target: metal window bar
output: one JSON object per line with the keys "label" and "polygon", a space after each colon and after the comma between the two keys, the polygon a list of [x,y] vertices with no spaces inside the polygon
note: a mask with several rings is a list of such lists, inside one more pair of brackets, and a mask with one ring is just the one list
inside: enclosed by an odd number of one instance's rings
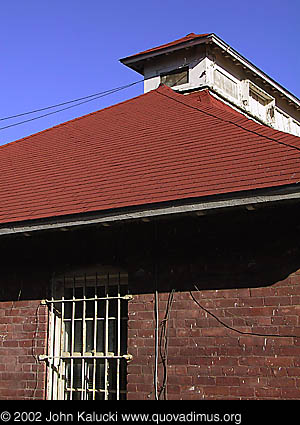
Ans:
{"label": "metal window bar", "polygon": [[46,301],[50,309],[50,321],[48,355],[40,356],[41,360],[48,360],[48,380],[47,391],[49,399],[94,400],[102,399],[106,400],[113,399],[117,400],[126,398],[126,362],[132,358],[127,352],[126,334],[127,330],[127,308],[122,308],[123,304],[132,298],[127,292],[127,275],[123,273],[109,273],[105,275],[97,272],[92,275],[83,274],[83,275],[66,276],[53,282],[51,299]]}

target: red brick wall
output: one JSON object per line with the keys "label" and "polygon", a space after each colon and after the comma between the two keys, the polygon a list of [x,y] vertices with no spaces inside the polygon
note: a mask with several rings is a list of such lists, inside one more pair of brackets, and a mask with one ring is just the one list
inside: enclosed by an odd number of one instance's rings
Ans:
{"label": "red brick wall", "polygon": [[[226,324],[243,332],[276,335],[275,337],[244,335],[228,329],[202,309],[193,301],[188,290],[175,293],[174,300],[168,322],[168,372],[167,399],[300,399],[300,272],[290,275],[287,279],[266,287],[231,289],[207,290],[192,292],[199,303]],[[134,295],[134,300],[129,303],[129,343],[128,352],[134,356],[128,367],[128,399],[154,399],[154,331],[155,327],[154,312],[154,294],[144,295]],[[167,293],[159,293],[160,327],[166,306]],[[159,356],[159,387],[162,383],[163,369]]]}
{"label": "red brick wall", "polygon": [[45,306],[40,305],[40,301],[36,300],[32,301],[16,301],[0,302],[0,400],[42,399],[45,398],[45,362],[39,363],[37,356],[40,354],[45,354],[45,349],[47,334],[47,311]]}

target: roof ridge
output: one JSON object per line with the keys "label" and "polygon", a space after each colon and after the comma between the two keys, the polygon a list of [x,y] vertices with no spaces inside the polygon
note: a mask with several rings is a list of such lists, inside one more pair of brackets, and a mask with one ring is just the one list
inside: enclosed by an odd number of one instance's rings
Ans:
{"label": "roof ridge", "polygon": [[209,33],[197,34],[192,32],[184,36],[169,42],[161,44],[137,53],[132,54],[122,59],[121,60],[132,58],[148,53],[154,52],[166,48],[178,45],[185,42],[195,39],[209,36],[214,33]]}
{"label": "roof ridge", "polygon": [[101,112],[126,103],[136,99],[143,96],[147,95],[152,92],[147,92],[149,93],[143,93],[134,97],[108,106],[102,109],[97,110],[81,116],[73,118],[70,120],[57,124],[53,126],[32,134],[24,137],[20,139],[15,140],[2,145],[0,145],[0,149],[6,148],[17,143],[25,141],[27,139],[32,138],[41,134],[66,125],[79,120],[86,118],[90,116]]}
{"label": "roof ridge", "polygon": [[[149,92],[71,120],[34,135],[19,140],[15,148],[1,150],[0,155],[0,167],[4,173],[0,183],[0,227],[11,227],[15,221],[19,223],[94,212],[106,214],[113,211],[162,203],[223,194],[230,196],[242,191],[277,188],[287,184],[292,190],[300,181],[300,156],[297,150],[267,140],[263,135],[274,137],[282,142],[294,144],[300,147],[300,139],[257,124],[246,116],[229,114],[229,106],[213,99],[213,93],[197,93],[202,99],[201,104],[196,96],[177,93],[163,85]],[[244,128],[257,131],[258,135],[242,130]],[[225,122],[234,121],[235,126]]]}
{"label": "roof ridge", "polygon": [[[262,134],[258,131],[247,128],[240,124],[229,119],[219,117],[213,113],[207,112],[201,109],[196,105],[195,100],[191,98],[187,99],[189,97],[175,92],[168,87],[164,86],[165,87],[159,86],[160,90],[157,90],[157,93],[168,97],[183,104],[207,115],[209,115],[224,122],[229,123],[243,130],[272,141],[280,144],[300,151],[300,146],[295,146],[289,143],[286,143],[272,137]],[[236,114],[232,113],[233,117],[237,118],[237,114],[238,114],[243,121],[248,123],[250,121],[262,127],[274,132],[282,135],[282,137],[290,136],[292,138],[300,139],[299,137],[276,130],[264,124],[259,124],[254,121],[249,118],[245,117],[241,112],[235,111],[238,113]],[[225,104],[224,105],[228,106],[232,109],[234,109],[220,100],[218,101]],[[171,90],[174,96],[169,96]],[[226,112],[231,114],[229,111]]]}

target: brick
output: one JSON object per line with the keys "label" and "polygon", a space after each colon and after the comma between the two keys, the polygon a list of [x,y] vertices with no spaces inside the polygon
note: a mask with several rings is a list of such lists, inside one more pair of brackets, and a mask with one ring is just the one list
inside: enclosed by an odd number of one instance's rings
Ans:
{"label": "brick", "polygon": [[192,377],[192,383],[193,385],[204,386],[208,386],[213,385],[214,387],[217,383],[218,386],[216,379],[218,379],[219,378],[214,378],[212,377],[195,375],[195,376]]}
{"label": "brick", "polygon": [[[192,302],[188,292],[176,292],[176,300],[173,304],[169,323],[168,376],[168,389],[169,399],[251,399],[257,398],[278,399],[282,398],[284,393],[286,398],[297,398],[297,393],[290,390],[298,390],[300,380],[298,375],[300,338],[284,337],[260,337],[248,335],[241,335],[225,328]],[[242,331],[249,332],[257,331],[265,334],[298,332],[299,322],[298,298],[300,294],[300,280],[292,286],[289,278],[269,287],[261,288],[201,291],[195,295],[199,301],[225,322]],[[132,375],[144,375],[152,387],[151,400],[153,398],[154,346],[151,336],[154,330],[152,294],[139,297],[137,302],[152,300],[134,312],[134,304],[131,303],[130,327],[129,331],[130,343],[128,352],[135,344],[138,356],[133,359],[128,368],[129,399],[147,399],[147,392],[143,390],[139,396],[132,394],[137,391]],[[167,292],[160,300],[160,318],[163,315],[164,302],[167,298]],[[159,378],[161,383],[162,367],[159,358]]]}
{"label": "brick", "polygon": [[253,398],[254,396],[254,388],[250,387],[241,387],[235,386],[237,387],[231,387],[230,390],[230,395],[231,395],[244,398]]}
{"label": "brick", "polygon": [[240,379],[240,386],[253,387],[257,387],[266,386],[268,383],[268,379],[264,377],[261,377],[253,376],[251,377],[244,377]]}
{"label": "brick", "polygon": [[287,375],[292,377],[295,376],[300,376],[300,369],[296,367],[291,367],[287,368]]}
{"label": "brick", "polygon": [[135,393],[137,392],[137,388],[136,384],[130,383],[127,384],[127,389],[128,393],[132,392]]}
{"label": "brick", "polygon": [[174,375],[170,375],[168,378],[168,384],[171,385],[175,384],[176,385],[191,385],[192,383],[192,379],[194,379],[190,376],[184,376],[182,375],[178,376]]}
{"label": "brick", "polygon": [[221,396],[225,396],[229,395],[230,391],[229,387],[225,387],[217,386],[219,387],[213,386],[208,386],[203,388],[203,393],[206,395]]}
{"label": "brick", "polygon": [[189,343],[189,339],[187,338],[169,338],[168,341],[169,346],[171,347],[171,346],[175,347],[180,346],[187,346]]}
{"label": "brick", "polygon": [[279,388],[261,387],[257,387],[259,388],[255,388],[255,396],[259,398],[280,398],[281,396],[281,389]]}
{"label": "brick", "polygon": [[144,393],[149,394],[153,391],[153,384],[148,383],[147,385],[146,383],[140,384],[139,383],[137,384],[136,385],[137,392],[144,392],[142,393],[146,394]]}
{"label": "brick", "polygon": [[201,329],[201,335],[204,336],[223,336],[230,335],[231,331],[229,329],[219,326],[221,327],[209,328],[205,329]]}
{"label": "brick", "polygon": [[296,379],[291,377],[276,377],[272,378],[269,378],[268,381],[268,386],[278,388],[284,388],[289,387],[287,388],[292,388],[296,387]]}
{"label": "brick", "polygon": [[289,296],[280,296],[276,295],[278,296],[268,296],[264,297],[264,304],[267,306],[283,306],[290,305],[291,303],[291,297]]}
{"label": "brick", "polygon": [[240,384],[240,378],[236,377],[229,376],[225,376],[223,377],[216,377],[216,385],[219,386],[229,386],[227,387],[239,386]]}
{"label": "brick", "polygon": [[3,341],[3,346],[8,347],[18,347],[19,345],[19,344],[17,340],[13,341],[15,340],[7,340]]}
{"label": "brick", "polygon": [[180,394],[181,392],[181,386],[179,385],[168,385],[167,390],[169,395],[170,394]]}
{"label": "brick", "polygon": [[278,357],[266,357],[265,360],[265,364],[269,366],[282,366],[280,367],[287,366],[293,366],[293,358],[291,357],[285,357],[282,356]]}

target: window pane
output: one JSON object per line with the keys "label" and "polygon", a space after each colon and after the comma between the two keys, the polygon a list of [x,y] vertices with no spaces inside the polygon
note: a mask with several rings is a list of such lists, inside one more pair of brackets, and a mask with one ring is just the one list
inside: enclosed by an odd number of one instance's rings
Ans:
{"label": "window pane", "polygon": [[87,320],[86,323],[86,352],[92,352],[94,349],[94,320]]}
{"label": "window pane", "polygon": [[112,285],[114,286],[109,286],[109,295],[110,297],[114,297],[118,296],[118,286],[116,285]]}
{"label": "window pane", "polygon": [[109,317],[117,317],[117,309],[118,301],[115,299],[109,301]]}
{"label": "window pane", "polygon": [[104,389],[105,382],[104,377],[105,373],[105,369],[104,360],[101,360],[97,362],[96,371],[96,378],[95,382],[96,386],[96,389]]}
{"label": "window pane", "polygon": [[82,352],[83,345],[82,336],[82,320],[76,320],[74,324],[75,335],[74,342],[74,352]]}
{"label": "window pane", "polygon": [[[73,363],[73,384],[72,389],[77,389],[82,387],[82,361],[80,360],[74,360]],[[71,364],[72,366],[72,361],[70,360],[65,360],[66,368],[66,382],[67,388],[71,389],[71,383],[72,369]],[[74,397],[74,392],[73,395]]]}
{"label": "window pane", "polygon": [[73,400],[81,400],[81,392],[77,391],[75,392],[73,392]]}
{"label": "window pane", "polygon": [[64,305],[64,318],[67,319],[71,319],[72,311],[72,302],[65,302]]}
{"label": "window pane", "polygon": [[170,87],[183,84],[188,83],[188,69],[186,68],[184,69],[176,70],[166,74],[161,75],[161,83],[162,83]]}
{"label": "window pane", "polygon": [[121,360],[120,363],[120,389],[124,391],[126,391],[127,385],[127,365],[125,360]]}
{"label": "window pane", "polygon": [[97,323],[97,338],[96,351],[99,352],[104,352],[104,320],[98,320]]}
{"label": "window pane", "polygon": [[98,318],[103,318],[104,320],[105,316],[106,306],[106,302],[105,300],[101,300],[97,302],[97,314]]}
{"label": "window pane", "polygon": [[128,301],[125,300],[121,300],[121,317],[127,317],[128,315]]}
{"label": "window pane", "polygon": [[74,360],[73,373],[73,388],[78,389],[82,388],[82,361],[80,360]]}
{"label": "window pane", "polygon": [[121,321],[121,341],[120,354],[123,355],[127,353],[127,332],[128,334],[127,325],[127,321],[128,320],[124,319],[122,320]]}
{"label": "window pane", "polygon": [[71,350],[71,321],[66,321],[64,325],[65,327],[64,344],[64,346],[63,351],[68,352],[72,351]]}
{"label": "window pane", "polygon": [[75,318],[77,318],[81,319],[83,315],[83,301],[76,301],[75,304]]}
{"label": "window pane", "polygon": [[97,296],[98,298],[102,298],[105,297],[105,286],[102,284],[104,283],[100,284],[102,285],[98,284],[96,290]]}
{"label": "window pane", "polygon": [[116,360],[113,360],[109,361],[109,390],[116,390],[116,385],[117,371],[117,367]]}
{"label": "window pane", "polygon": [[111,352],[116,353],[117,349],[116,348],[117,335],[116,334],[116,320],[110,319],[109,321],[108,330],[109,334],[108,339],[109,343],[108,344],[108,351]]}
{"label": "window pane", "polygon": [[104,400],[104,393],[100,392],[96,392],[95,396],[95,400]]}
{"label": "window pane", "polygon": [[[95,301],[93,300],[91,301],[86,301],[86,317],[91,318],[93,318],[95,313]],[[87,299],[96,297],[95,296],[95,288],[93,287],[88,287],[86,288],[86,292],[85,294]]]}

